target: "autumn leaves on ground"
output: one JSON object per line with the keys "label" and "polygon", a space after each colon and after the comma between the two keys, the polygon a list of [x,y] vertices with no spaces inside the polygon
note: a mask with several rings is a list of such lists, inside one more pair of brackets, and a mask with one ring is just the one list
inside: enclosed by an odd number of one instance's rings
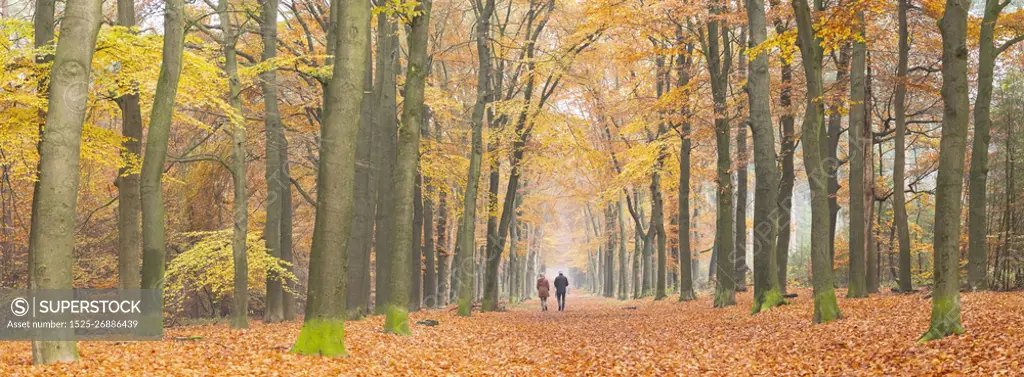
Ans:
{"label": "autumn leaves on ground", "polygon": [[208,375],[383,376],[576,376],[636,376],[843,375],[930,376],[934,375],[1009,376],[1024,374],[1024,351],[1021,347],[1024,299],[1023,293],[973,293],[963,295],[964,324],[971,329],[966,335],[925,343],[915,342],[922,329],[927,327],[929,301],[924,294],[882,294],[863,299],[839,299],[845,319],[812,327],[810,291],[801,289],[790,304],[756,316],[750,315],[751,293],[738,293],[738,306],[722,309],[712,308],[710,295],[703,295],[695,302],[679,303],[674,297],[656,302],[651,300],[617,301],[605,298],[570,296],[566,312],[540,312],[537,300],[528,301],[505,312],[476,314],[468,318],[458,317],[453,310],[429,310],[411,314],[411,321],[436,319],[438,326],[412,325],[412,336],[404,337],[380,332],[383,315],[346,323],[347,359],[289,354],[301,322],[266,325],[254,322],[249,330],[228,330],[225,324],[170,328],[162,342],[81,342],[81,362],[32,367],[29,343],[0,343],[0,376],[204,376]]}

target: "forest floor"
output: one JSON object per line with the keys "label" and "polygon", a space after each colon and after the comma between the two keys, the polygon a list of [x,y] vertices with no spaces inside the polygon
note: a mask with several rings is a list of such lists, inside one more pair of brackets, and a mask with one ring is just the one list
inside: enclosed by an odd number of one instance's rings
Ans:
{"label": "forest floor", "polygon": [[[252,320],[250,330],[231,330],[223,325],[168,328],[164,342],[79,342],[80,363],[32,367],[29,342],[0,342],[0,376],[520,376],[744,376],[748,375],[839,376],[879,375],[892,376],[964,375],[969,376],[1024,376],[1024,293],[968,293],[962,297],[966,334],[920,345],[915,341],[927,327],[931,302],[922,294],[900,295],[888,293],[855,300],[840,298],[839,303],[845,318],[833,323],[812,325],[811,291],[799,290],[790,305],[751,317],[751,292],[737,293],[738,305],[727,309],[712,309],[711,297],[703,294],[697,302],[680,303],[675,296],[659,302],[648,300],[623,301],[594,297],[569,296],[567,312],[540,312],[536,299],[502,312],[475,314],[470,318],[460,318],[450,309],[412,313],[411,320],[437,319],[439,326],[412,325],[413,336],[401,337],[380,332],[383,316],[346,323],[348,358],[335,359],[294,355],[288,352],[300,328],[300,322],[268,325]],[[202,336],[199,340],[177,341],[173,337]]]}

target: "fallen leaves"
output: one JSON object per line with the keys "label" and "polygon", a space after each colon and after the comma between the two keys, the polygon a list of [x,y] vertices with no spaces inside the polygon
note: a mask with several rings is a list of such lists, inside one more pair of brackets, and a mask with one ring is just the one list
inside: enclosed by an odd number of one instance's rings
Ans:
{"label": "fallen leaves", "polygon": [[[845,319],[819,326],[811,324],[811,292],[803,290],[790,304],[756,316],[747,315],[751,302],[750,293],[737,293],[738,306],[714,310],[707,294],[694,302],[680,303],[671,298],[657,302],[646,300],[619,302],[601,298],[569,297],[567,312],[541,312],[535,300],[501,313],[478,313],[464,319],[447,310],[427,311],[410,314],[411,321],[438,320],[438,326],[412,325],[413,336],[401,337],[380,332],[383,316],[346,323],[348,358],[340,359],[294,355],[287,352],[299,331],[300,322],[267,325],[254,321],[250,330],[231,330],[224,326],[172,327],[161,342],[80,342],[81,363],[32,367],[29,342],[0,343],[0,376],[443,376],[675,376],[679,375],[730,376],[762,375],[767,376],[935,376],[939,375],[990,376],[1024,376],[1024,293],[968,293],[963,299],[965,335],[922,344],[915,341],[928,324],[929,302],[920,295],[885,294],[863,299],[839,299]],[[196,340],[174,341],[187,336]]]}

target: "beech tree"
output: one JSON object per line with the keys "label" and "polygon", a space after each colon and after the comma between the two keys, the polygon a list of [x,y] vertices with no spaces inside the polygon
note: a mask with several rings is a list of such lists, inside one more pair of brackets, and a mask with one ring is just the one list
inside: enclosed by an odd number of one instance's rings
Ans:
{"label": "beech tree", "polygon": [[162,295],[164,280],[166,251],[165,220],[162,179],[170,134],[170,129],[182,66],[185,24],[184,15],[184,4],[182,0],[166,0],[164,4],[164,29],[162,58],[150,120],[141,172],[142,222],[142,240],[143,252],[141,285],[143,289],[156,289]]}
{"label": "beech tree", "polygon": [[[776,240],[778,225],[778,217],[777,202],[779,177],[777,171],[774,131],[770,107],[770,75],[768,65],[768,56],[759,53],[750,61],[748,82],[749,122],[753,137],[755,172],[755,191],[753,239],[754,279],[754,302],[752,312],[758,313],[784,303],[777,277]],[[765,3],[761,0],[747,0],[746,5],[750,35],[749,43],[752,48],[763,43],[767,37],[767,25],[765,13]]]}
{"label": "beech tree", "polygon": [[415,238],[413,215],[415,202],[416,180],[420,149],[420,133],[424,120],[424,93],[427,70],[427,30],[429,26],[431,4],[430,0],[426,0],[417,7],[417,15],[412,18],[408,41],[409,49],[409,61],[404,94],[404,102],[399,132],[397,163],[394,177],[395,189],[392,216],[403,221],[396,221],[394,225],[394,240],[390,254],[391,262],[390,292],[389,292],[384,330],[401,335],[409,335],[408,315],[410,276],[411,256],[417,257],[415,265],[419,266],[419,254],[413,254],[413,249],[419,247],[420,240]]}
{"label": "beech tree", "polygon": [[[66,5],[66,13],[61,26],[63,37],[57,42],[49,83],[49,98],[45,124],[39,145],[39,176],[30,227],[35,237],[30,237],[31,261],[31,286],[35,289],[71,289],[77,192],[79,184],[79,165],[83,126],[86,113],[91,67],[101,21],[101,2],[92,0],[69,0]],[[32,360],[34,364],[45,364],[76,361],[79,356],[75,340],[32,341]],[[74,329],[58,329],[64,337],[73,338]]]}
{"label": "beech tree", "polygon": [[[800,48],[806,80],[806,103],[802,129],[802,137],[805,168],[811,193],[811,252],[814,307],[813,322],[818,323],[828,322],[841,318],[834,291],[832,266],[830,254],[831,244],[829,235],[830,221],[828,185],[828,171],[823,158],[821,145],[825,138],[824,117],[824,105],[820,99],[823,93],[822,66],[823,49],[820,36],[816,32],[810,7],[806,0],[794,0],[792,4],[797,24],[798,33],[797,42]],[[815,0],[815,12],[824,11],[824,1]]]}
{"label": "beech tree", "polygon": [[353,191],[355,146],[364,92],[366,42],[368,42],[370,8],[367,2],[340,3],[335,1],[330,5],[338,10],[338,19],[332,25],[336,33],[335,48],[336,54],[325,104],[327,109],[321,131],[315,225],[310,255],[310,266],[306,310],[302,327],[292,351],[299,354],[337,357],[346,355],[344,340],[345,303],[348,243],[350,239],[353,208]]}
{"label": "beech tree", "polygon": [[964,330],[961,323],[958,251],[960,235],[961,205],[969,112],[970,108],[967,75],[968,49],[966,39],[970,0],[948,0],[939,27],[943,40],[942,57],[942,91],[943,109],[942,134],[940,142],[939,168],[936,186],[934,233],[934,280],[930,328],[921,336],[920,341],[939,339],[952,334],[962,334]]}

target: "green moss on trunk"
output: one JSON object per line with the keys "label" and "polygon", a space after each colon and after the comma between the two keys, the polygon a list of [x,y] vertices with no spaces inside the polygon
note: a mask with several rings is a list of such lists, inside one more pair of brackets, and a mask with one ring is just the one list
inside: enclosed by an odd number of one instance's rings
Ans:
{"label": "green moss on trunk", "polygon": [[683,289],[680,293],[679,301],[681,302],[690,301],[696,300],[696,296],[693,290],[691,289]]}
{"label": "green moss on trunk", "polygon": [[401,305],[390,305],[386,310],[386,315],[384,327],[384,331],[400,335],[410,335],[408,315],[408,309]]}
{"label": "green moss on trunk", "polygon": [[777,287],[767,291],[762,295],[755,295],[753,305],[752,314],[757,314],[771,309],[775,307],[787,304],[779,289]]}
{"label": "green moss on trunk", "polygon": [[457,312],[459,316],[467,317],[471,316],[472,298],[465,295],[460,294],[458,298],[458,312]]}
{"label": "green moss on trunk", "polygon": [[725,287],[721,284],[717,284],[714,299],[714,307],[719,308],[736,305],[734,289],[730,287]]}
{"label": "green moss on trunk", "polygon": [[952,297],[944,297],[946,298],[933,297],[933,304],[931,316],[931,323],[929,329],[919,338],[918,342],[923,342],[940,339],[950,335],[959,335],[964,333],[964,329],[962,325],[961,320],[959,296]]}
{"label": "green moss on trunk", "polygon": [[312,319],[304,322],[297,340],[291,351],[294,353],[304,355],[318,355],[330,357],[343,357],[347,355],[344,344],[344,321],[340,319]]}
{"label": "green moss on trunk", "polygon": [[843,318],[838,306],[837,301],[834,291],[829,290],[825,292],[814,296],[814,312],[813,323],[824,323]]}

